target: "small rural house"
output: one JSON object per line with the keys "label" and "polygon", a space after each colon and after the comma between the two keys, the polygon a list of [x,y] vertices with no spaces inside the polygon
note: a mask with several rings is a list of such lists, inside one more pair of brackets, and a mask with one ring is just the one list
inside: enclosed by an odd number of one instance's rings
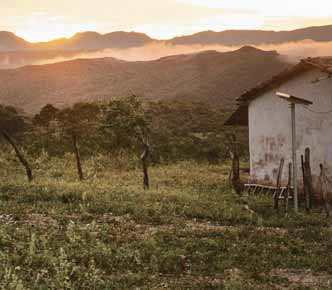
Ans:
{"label": "small rural house", "polygon": [[[296,139],[298,180],[302,182],[301,157],[307,147],[311,149],[311,166],[314,184],[320,173],[319,163],[324,164],[328,174],[332,175],[332,58],[309,58],[304,60],[245,93],[238,99],[239,107],[224,125],[240,125],[249,127],[250,167],[250,182],[269,185],[275,185],[281,158],[285,159],[285,164],[292,162],[292,138],[291,113],[289,103],[277,96],[275,92],[283,92],[302,99],[312,101],[313,105],[307,106],[297,104],[295,117],[296,123]],[[282,183],[287,183],[288,175],[285,169],[282,178]]]}

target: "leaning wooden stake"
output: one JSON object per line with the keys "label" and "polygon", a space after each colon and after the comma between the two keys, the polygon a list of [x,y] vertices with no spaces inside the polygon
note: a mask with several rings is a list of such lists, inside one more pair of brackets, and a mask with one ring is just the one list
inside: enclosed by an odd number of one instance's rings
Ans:
{"label": "leaning wooden stake", "polygon": [[306,205],[306,210],[307,214],[309,211],[309,207],[308,194],[309,196],[308,190],[306,174],[306,170],[305,166],[304,157],[305,156],[301,155],[301,163],[303,179],[303,189],[305,197]]}
{"label": "leaning wooden stake", "polygon": [[28,162],[16,145],[14,141],[7,132],[3,131],[2,134],[3,136],[7,141],[13,148],[15,152],[17,157],[21,163],[24,167],[25,168],[27,177],[30,182],[33,180],[32,170]]}
{"label": "leaning wooden stake", "polygon": [[143,142],[144,150],[141,156],[142,165],[143,173],[143,184],[145,190],[149,189],[150,185],[149,179],[148,168],[148,160],[150,153],[150,147],[148,141],[145,141]]}
{"label": "leaning wooden stake", "polygon": [[245,187],[243,183],[241,182],[240,173],[240,162],[238,150],[238,146],[235,134],[229,134],[228,139],[229,145],[227,146],[232,160],[231,170],[229,176],[229,178],[231,185],[237,194],[241,194],[244,191]]}
{"label": "leaning wooden stake", "polygon": [[289,163],[288,174],[288,180],[286,192],[284,202],[285,211],[287,214],[289,207],[289,198],[291,190],[292,184],[292,163]]}
{"label": "leaning wooden stake", "polygon": [[302,154],[301,156],[301,163],[303,179],[303,190],[305,198],[305,209],[308,214],[310,210],[309,192],[308,189],[308,182],[306,174],[307,174],[306,169],[304,162],[304,158]]}
{"label": "leaning wooden stake", "polygon": [[236,149],[234,151],[232,154],[232,185],[234,189],[237,194],[241,194],[243,192],[244,188],[244,186],[241,181],[240,176],[240,165],[239,156]]}
{"label": "leaning wooden stake", "polygon": [[325,172],[325,170],[322,163],[321,165],[320,163],[320,171],[319,182],[321,190],[321,192],[323,197],[324,205],[326,213],[326,217],[329,217],[332,198],[332,194],[331,187],[332,183],[331,182],[328,178]]}
{"label": "leaning wooden stake", "polygon": [[77,168],[79,179],[80,180],[82,181],[84,178],[81,162],[80,154],[77,140],[77,136],[75,135],[73,135],[73,142],[74,152],[76,159]]}
{"label": "leaning wooden stake", "polygon": [[281,180],[284,164],[284,159],[283,157],[280,161],[280,163],[278,173],[277,179],[276,190],[274,198],[274,209],[278,211],[279,209],[279,200],[280,192]]}
{"label": "leaning wooden stake", "polygon": [[313,185],[311,168],[310,159],[310,148],[306,148],[305,151],[304,167],[305,167],[306,186],[307,187],[306,194],[306,208],[307,212],[309,212],[312,206],[313,198]]}

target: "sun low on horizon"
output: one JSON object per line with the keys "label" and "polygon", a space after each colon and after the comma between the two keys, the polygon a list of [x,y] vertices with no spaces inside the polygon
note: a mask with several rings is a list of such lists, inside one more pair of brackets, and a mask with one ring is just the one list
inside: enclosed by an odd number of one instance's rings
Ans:
{"label": "sun low on horizon", "polygon": [[32,43],[45,42],[54,40],[62,38],[71,38],[76,34],[82,32],[91,31],[96,29],[89,28],[89,26],[79,25],[67,25],[64,23],[57,23],[54,27],[46,25],[41,29],[21,30],[13,31],[16,35]]}
{"label": "sun low on horizon", "polygon": [[118,1],[114,0],[96,0],[92,2],[79,0],[50,0],[46,1],[36,0],[2,0],[0,4],[0,30],[10,31],[31,42],[48,41],[53,39],[73,36],[76,32],[93,31],[104,33],[121,30],[141,32],[157,39],[167,39],[175,36],[191,34],[199,31],[210,30],[220,31],[228,29],[254,29],[277,30],[288,30],[311,26],[332,24],[332,1],[323,0],[311,1],[302,1],[298,0],[290,1],[283,0],[277,1],[271,1],[255,0],[251,1],[241,0],[228,1],[212,0],[143,0],[139,1],[129,0]]}

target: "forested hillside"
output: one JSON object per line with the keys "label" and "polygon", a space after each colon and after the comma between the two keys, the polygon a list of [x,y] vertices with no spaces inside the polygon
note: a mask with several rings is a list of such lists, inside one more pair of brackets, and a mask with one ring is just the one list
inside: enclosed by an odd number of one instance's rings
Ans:
{"label": "forested hillside", "polygon": [[68,106],[78,102],[107,101],[114,97],[136,94],[146,99],[155,100],[201,101],[222,105],[225,109],[230,110],[234,108],[237,98],[245,91],[253,87],[258,83],[268,79],[289,66],[276,52],[259,50],[251,47],[244,47],[236,51],[224,53],[210,51],[194,54],[172,56],[153,61],[128,62],[111,58],[93,59],[83,59],[38,66],[31,66],[10,70],[0,70],[0,103],[7,105],[12,105],[30,112],[37,112],[40,108],[49,103],[59,107]]}

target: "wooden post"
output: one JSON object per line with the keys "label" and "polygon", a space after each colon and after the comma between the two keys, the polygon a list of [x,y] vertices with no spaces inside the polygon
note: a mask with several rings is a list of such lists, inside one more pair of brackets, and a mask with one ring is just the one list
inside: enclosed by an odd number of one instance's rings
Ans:
{"label": "wooden post", "polygon": [[232,167],[233,169],[233,181],[232,179],[233,187],[238,195],[242,193],[244,189],[244,185],[241,181],[240,170],[240,160],[238,147],[238,143],[235,135],[234,134],[233,155]]}
{"label": "wooden post", "polygon": [[295,212],[298,212],[298,189],[297,170],[297,163],[296,144],[296,132],[295,113],[295,103],[291,103],[290,105],[291,107],[291,112],[292,132],[292,154],[293,174],[293,180],[294,200],[294,208]]}
{"label": "wooden post", "polygon": [[308,203],[308,190],[306,174],[306,170],[305,166],[304,157],[305,156],[301,155],[301,164],[303,179],[303,188],[306,204],[305,202],[306,207],[306,211],[307,213],[309,212]]}
{"label": "wooden post", "polygon": [[312,206],[313,198],[313,185],[311,169],[310,158],[310,148],[306,148],[305,151],[305,158],[304,162],[306,175],[307,193],[306,198],[306,205],[307,211],[311,211],[310,210]]}
{"label": "wooden post", "polygon": [[281,158],[280,162],[280,166],[279,167],[277,179],[276,190],[274,198],[274,209],[278,211],[279,209],[279,200],[280,192],[281,180],[284,164],[284,158]]}
{"label": "wooden post", "polygon": [[2,134],[3,136],[7,141],[13,148],[15,152],[17,157],[26,170],[26,174],[29,181],[30,183],[33,179],[32,170],[28,162],[16,145],[14,141],[7,132],[3,131]]}
{"label": "wooden post", "polygon": [[320,163],[320,171],[319,182],[323,199],[326,213],[326,217],[328,218],[330,214],[330,210],[332,198],[331,183],[327,176],[326,175],[325,170],[322,163],[321,165]]}
{"label": "wooden post", "polygon": [[84,178],[81,162],[80,154],[77,139],[77,137],[74,133],[73,135],[73,142],[74,152],[76,159],[77,168],[79,179],[80,180],[82,181]]}
{"label": "wooden post", "polygon": [[143,185],[145,190],[149,189],[150,185],[149,179],[148,168],[148,160],[150,153],[150,147],[148,142],[146,140],[143,144],[144,148],[144,150],[141,156],[142,165],[143,173]]}
{"label": "wooden post", "polygon": [[231,159],[232,159],[231,171],[229,175],[230,180],[233,188],[237,194],[241,194],[245,188],[244,184],[242,184],[240,177],[240,161],[238,151],[238,147],[236,137],[233,133],[228,136],[229,142],[228,151],[229,149]]}
{"label": "wooden post", "polygon": [[240,172],[239,157],[236,151],[238,150],[234,150],[233,154],[232,163],[232,183],[233,185],[239,181],[240,179]]}
{"label": "wooden post", "polygon": [[288,174],[288,181],[286,191],[284,203],[286,213],[287,211],[288,213],[289,203],[289,199],[292,183],[292,163],[289,163]]}
{"label": "wooden post", "polygon": [[305,156],[301,155],[301,159],[303,176],[303,185],[305,197],[306,205],[306,209],[307,213],[309,213],[311,208],[312,203],[313,191],[312,178],[310,160],[310,149],[306,147],[305,152]]}
{"label": "wooden post", "polygon": [[241,194],[243,192],[244,188],[244,186],[241,181],[240,176],[240,163],[238,154],[236,148],[232,154],[232,186],[235,191],[237,194]]}

